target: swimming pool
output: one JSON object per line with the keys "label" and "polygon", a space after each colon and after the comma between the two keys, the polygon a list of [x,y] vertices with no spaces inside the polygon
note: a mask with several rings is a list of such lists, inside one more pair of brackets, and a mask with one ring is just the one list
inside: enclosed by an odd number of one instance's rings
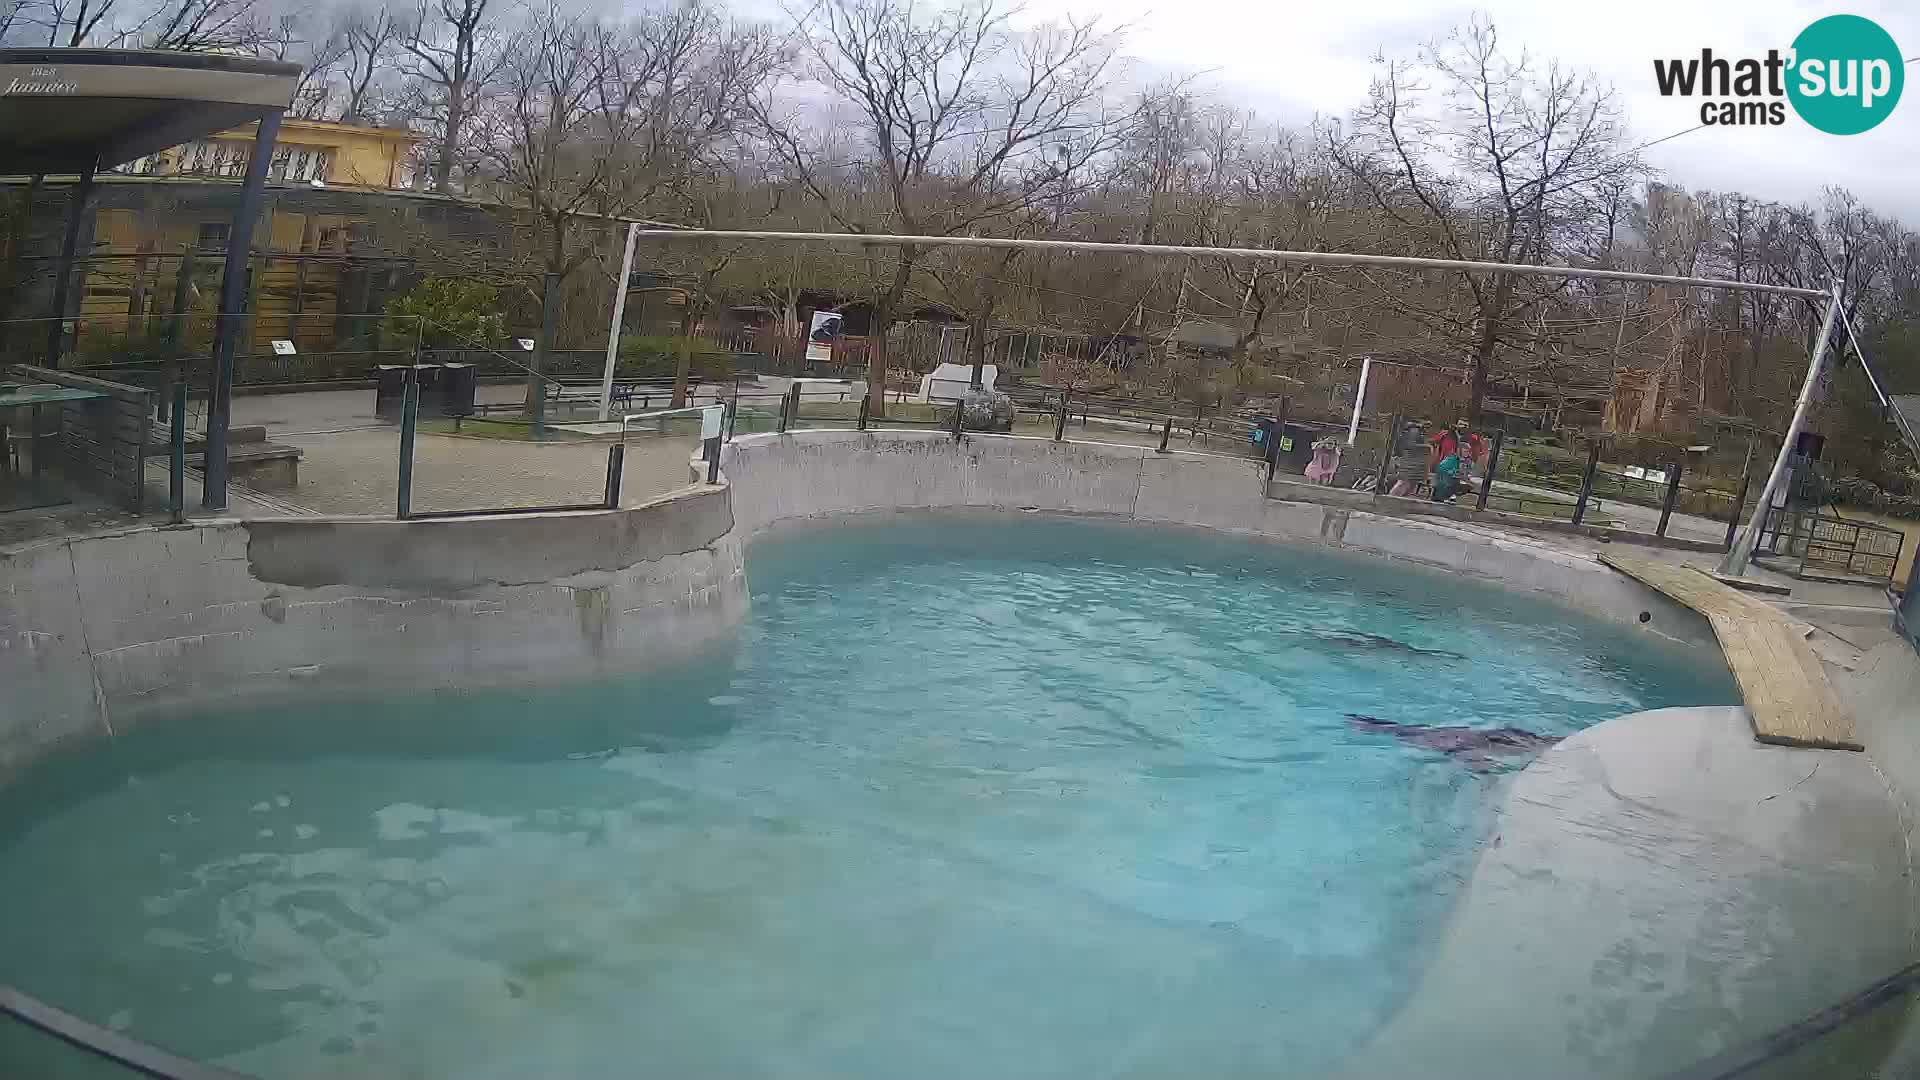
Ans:
{"label": "swimming pool", "polygon": [[754,613],[732,646],[673,672],[569,688],[283,708],[156,720],[112,743],[46,762],[0,798],[0,979],[147,1041],[263,1076],[715,1075],[860,1076],[1311,1075],[1335,1064],[1391,1014],[1413,983],[1486,828],[1490,792],[1547,739],[1636,709],[1737,701],[1725,672],[1647,637],[1483,584],[1391,562],[1185,531],[1033,517],[948,515],[825,526],[758,543],[750,558]]}

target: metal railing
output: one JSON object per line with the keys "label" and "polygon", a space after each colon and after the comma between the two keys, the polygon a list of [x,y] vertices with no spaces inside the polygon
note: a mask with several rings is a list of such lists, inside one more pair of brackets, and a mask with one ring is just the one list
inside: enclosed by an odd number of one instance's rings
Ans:
{"label": "metal railing", "polygon": [[1809,579],[1829,577],[1890,585],[1905,546],[1905,534],[1900,530],[1867,522],[1826,515],[1810,508],[1768,507],[1754,554],[1757,559],[1798,558],[1794,576]]}
{"label": "metal railing", "polygon": [[254,1080],[245,1074],[190,1060],[93,1023],[37,999],[11,986],[0,984],[0,1015],[11,1017],[27,1027],[44,1033],[92,1057],[118,1066],[134,1074],[162,1080]]}

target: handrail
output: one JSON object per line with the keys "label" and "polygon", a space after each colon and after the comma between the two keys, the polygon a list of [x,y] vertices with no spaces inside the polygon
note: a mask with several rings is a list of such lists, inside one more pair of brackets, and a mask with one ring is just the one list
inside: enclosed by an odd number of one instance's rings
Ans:
{"label": "handrail", "polygon": [[1661,1080],[1735,1080],[1771,1063],[1852,1022],[1863,1018],[1904,994],[1920,989],[1920,962],[1904,968],[1837,1003],[1749,1042],[1665,1075]]}
{"label": "handrail", "polygon": [[10,985],[0,984],[0,1012],[57,1038],[85,1052],[116,1063],[143,1075],[161,1080],[254,1080],[251,1076],[216,1066],[195,1062],[100,1026],[30,996]]}

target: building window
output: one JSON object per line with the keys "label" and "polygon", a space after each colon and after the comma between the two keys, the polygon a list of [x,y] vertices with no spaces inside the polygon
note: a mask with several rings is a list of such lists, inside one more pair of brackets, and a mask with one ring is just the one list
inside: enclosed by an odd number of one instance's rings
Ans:
{"label": "building window", "polygon": [[250,151],[245,144],[204,141],[190,144],[181,149],[179,173],[192,175],[238,178],[244,174]]}
{"label": "building window", "polygon": [[195,247],[202,251],[224,251],[227,247],[230,229],[229,222],[210,222],[200,224]]}
{"label": "building window", "polygon": [[331,153],[329,149],[291,145],[277,147],[268,172],[271,179],[293,182],[304,182],[316,179],[324,180],[327,174]]}

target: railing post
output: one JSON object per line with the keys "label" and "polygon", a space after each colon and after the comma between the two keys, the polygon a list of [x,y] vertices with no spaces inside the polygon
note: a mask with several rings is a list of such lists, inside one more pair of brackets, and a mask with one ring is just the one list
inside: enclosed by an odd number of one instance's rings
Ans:
{"label": "railing post", "polygon": [[724,440],[730,443],[733,439],[734,423],[738,400],[737,393],[735,397],[726,402],[724,415],[725,419],[724,427],[725,433]]}
{"label": "railing post", "polygon": [[1263,490],[1263,498],[1270,496],[1271,488],[1278,457],[1278,432],[1266,441],[1266,448],[1265,474]]}
{"label": "railing post", "polygon": [[169,477],[169,507],[170,519],[173,524],[181,524],[184,519],[185,491],[186,415],[187,383],[183,373],[176,369],[175,378],[170,388],[171,394]]}
{"label": "railing post", "polygon": [[797,401],[800,390],[800,385],[796,383],[790,387],[789,391],[782,401],[778,422],[777,433],[786,433],[794,417],[797,413]]}
{"label": "railing post", "polygon": [[1164,423],[1158,448],[1158,452],[1163,453],[1168,452],[1168,444],[1172,428],[1173,420],[1172,416],[1168,415]]}
{"label": "railing post", "polygon": [[1675,505],[1680,487],[1680,480],[1684,463],[1684,456],[1675,460],[1671,468],[1661,514],[1655,536],[1664,537]]}
{"label": "railing post", "polygon": [[1070,392],[1063,391],[1061,397],[1056,419],[1056,427],[1054,435],[1054,441],[1058,442],[1063,440],[1068,414]]}
{"label": "railing post", "polygon": [[1374,491],[1376,497],[1387,494],[1387,480],[1390,464],[1397,449],[1397,442],[1401,426],[1401,414],[1395,412],[1391,416],[1382,458],[1376,472]]}
{"label": "railing post", "polygon": [[414,444],[418,410],[418,381],[414,370],[408,370],[404,382],[400,438],[396,517],[403,520],[410,516],[410,502],[413,473]]}
{"label": "railing post", "polygon": [[1491,487],[1492,487],[1499,457],[1504,441],[1504,430],[1496,430],[1490,449],[1485,473],[1482,479],[1481,488],[1476,501],[1476,510],[1486,509]]}
{"label": "railing post", "polygon": [[1591,442],[1588,460],[1583,477],[1581,488],[1572,518],[1572,523],[1576,525],[1581,524],[1592,492],[1601,450],[1601,441],[1597,437]]}
{"label": "railing post", "polygon": [[962,437],[964,418],[964,399],[954,399],[954,415],[951,434],[957,443]]}
{"label": "railing post", "polygon": [[618,508],[620,500],[624,459],[624,443],[614,443],[608,447],[608,461],[603,505],[609,510]]}
{"label": "railing post", "polygon": [[871,400],[870,396],[862,395],[859,403],[856,430],[865,431],[868,426]]}
{"label": "railing post", "polygon": [[718,436],[704,441],[703,445],[704,455],[707,466],[707,484],[717,484],[721,451],[721,440]]}

